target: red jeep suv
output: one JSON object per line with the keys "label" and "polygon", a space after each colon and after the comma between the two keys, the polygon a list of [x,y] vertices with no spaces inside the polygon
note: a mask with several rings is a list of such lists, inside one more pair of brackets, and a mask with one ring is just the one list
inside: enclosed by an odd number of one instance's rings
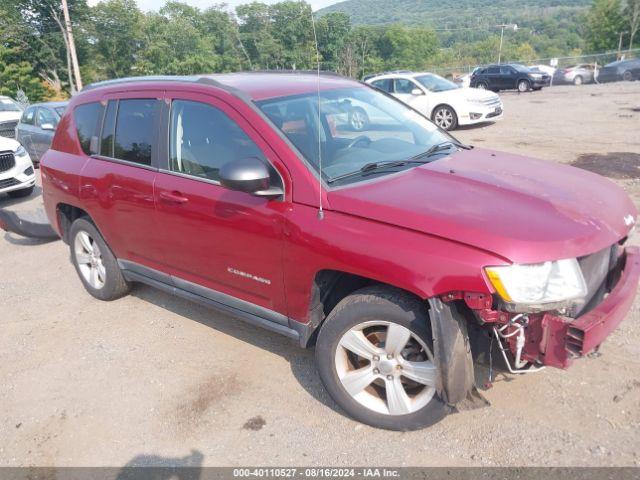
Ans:
{"label": "red jeep suv", "polygon": [[[376,427],[404,430],[432,425],[459,403],[474,398],[474,360],[493,353],[514,373],[535,371],[545,365],[562,368],[598,347],[629,311],[640,275],[639,250],[624,245],[638,211],[620,187],[592,173],[562,165],[489,150],[471,149],[406,105],[369,86],[334,75],[253,72],[210,76],[130,78],[93,84],[73,98],[41,163],[44,198],[48,218],[70,248],[72,261],[87,292],[103,301],[125,296],[133,282],[141,282],[221,310],[315,348],[318,373],[331,396],[350,416]],[[370,121],[364,129],[354,130],[348,115],[356,107],[365,110]]]}

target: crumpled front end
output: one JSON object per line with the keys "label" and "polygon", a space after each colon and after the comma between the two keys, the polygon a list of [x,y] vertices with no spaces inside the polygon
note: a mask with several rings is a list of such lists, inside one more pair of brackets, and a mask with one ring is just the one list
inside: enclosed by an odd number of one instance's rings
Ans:
{"label": "crumpled front end", "polygon": [[503,352],[509,369],[515,373],[535,370],[539,365],[567,369],[575,359],[596,351],[627,315],[632,305],[640,278],[640,247],[626,247],[616,244],[610,248],[578,259],[588,288],[586,297],[575,303],[550,311],[518,312],[508,308],[497,296],[478,293],[458,292],[445,295],[442,299],[449,302],[462,299],[473,312],[481,325],[488,329],[494,341]]}

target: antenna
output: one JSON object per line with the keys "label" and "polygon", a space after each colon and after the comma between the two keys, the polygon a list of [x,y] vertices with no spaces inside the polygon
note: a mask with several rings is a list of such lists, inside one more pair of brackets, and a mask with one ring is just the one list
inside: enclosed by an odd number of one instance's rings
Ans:
{"label": "antenna", "polygon": [[321,140],[321,106],[320,83],[320,57],[316,30],[315,19],[312,10],[311,12],[311,17],[314,37],[315,45],[317,69],[317,109],[318,149],[319,179],[319,202],[318,219],[322,221],[324,217],[323,204],[322,177],[322,163]]}

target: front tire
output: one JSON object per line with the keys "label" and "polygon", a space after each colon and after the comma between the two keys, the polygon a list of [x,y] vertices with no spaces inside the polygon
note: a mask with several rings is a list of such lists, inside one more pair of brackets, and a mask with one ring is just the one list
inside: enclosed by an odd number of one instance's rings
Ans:
{"label": "front tire", "polygon": [[575,86],[579,86],[583,85],[584,82],[582,77],[578,75],[578,76],[575,77],[573,82]]}
{"label": "front tire", "polygon": [[128,294],[130,287],[123,276],[116,259],[99,232],[92,222],[83,217],[74,221],[69,230],[69,241],[72,262],[86,290],[94,297],[106,301],[114,300]]}
{"label": "front tire", "polygon": [[633,78],[633,73],[630,71],[625,71],[622,77],[624,81],[633,81],[634,77]]}
{"label": "front tire", "polygon": [[455,111],[450,107],[446,105],[440,105],[434,109],[432,116],[432,120],[441,128],[445,130],[450,131],[456,129],[458,125],[458,118]]}
{"label": "front tire", "polygon": [[369,124],[369,119],[367,114],[363,109],[359,107],[354,107],[349,113],[349,123],[354,131],[362,131],[366,129]]}
{"label": "front tire", "polygon": [[528,92],[531,88],[530,82],[527,80],[520,80],[517,85],[517,88],[520,93]]}
{"label": "front tire", "polygon": [[420,429],[434,424],[446,416],[450,409],[439,397],[436,391],[438,372],[434,362],[429,316],[426,304],[420,300],[396,289],[381,287],[366,287],[344,298],[329,315],[320,330],[315,350],[316,364],[322,381],[331,396],[350,416],[359,421],[378,428],[403,431]]}
{"label": "front tire", "polygon": [[35,186],[32,186],[27,188],[13,191],[7,192],[8,196],[12,198],[22,198],[30,196],[33,193]]}
{"label": "front tire", "polygon": [[485,82],[478,82],[475,88],[481,89],[483,90],[487,90],[488,88],[488,84]]}

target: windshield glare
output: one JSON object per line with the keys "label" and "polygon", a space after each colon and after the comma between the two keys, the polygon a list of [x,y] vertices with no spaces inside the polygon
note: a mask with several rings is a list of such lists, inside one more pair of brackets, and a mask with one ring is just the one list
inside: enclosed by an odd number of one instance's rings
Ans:
{"label": "windshield glare", "polygon": [[6,98],[2,99],[0,99],[0,112],[19,112],[23,110],[12,100],[7,98]]}
{"label": "windshield glare", "polygon": [[439,76],[434,74],[426,74],[415,78],[420,83],[426,88],[432,92],[439,92],[452,90],[460,88],[459,86],[454,83]]}
{"label": "windshield glare", "polygon": [[[316,93],[277,98],[258,102],[259,107],[293,144],[305,158],[312,168],[319,171],[318,138],[319,136],[323,170],[321,175],[326,181],[357,170],[370,163],[405,160],[424,152],[434,145],[454,139],[424,117],[400,102],[374,89],[365,87],[348,88],[320,92],[320,126],[318,130],[318,97]],[[357,182],[370,176],[364,174],[341,180],[335,184]],[[381,175],[399,171],[395,168],[391,170],[377,170],[370,175]],[[428,161],[440,158],[436,156]],[[410,168],[412,164],[403,167]]]}

